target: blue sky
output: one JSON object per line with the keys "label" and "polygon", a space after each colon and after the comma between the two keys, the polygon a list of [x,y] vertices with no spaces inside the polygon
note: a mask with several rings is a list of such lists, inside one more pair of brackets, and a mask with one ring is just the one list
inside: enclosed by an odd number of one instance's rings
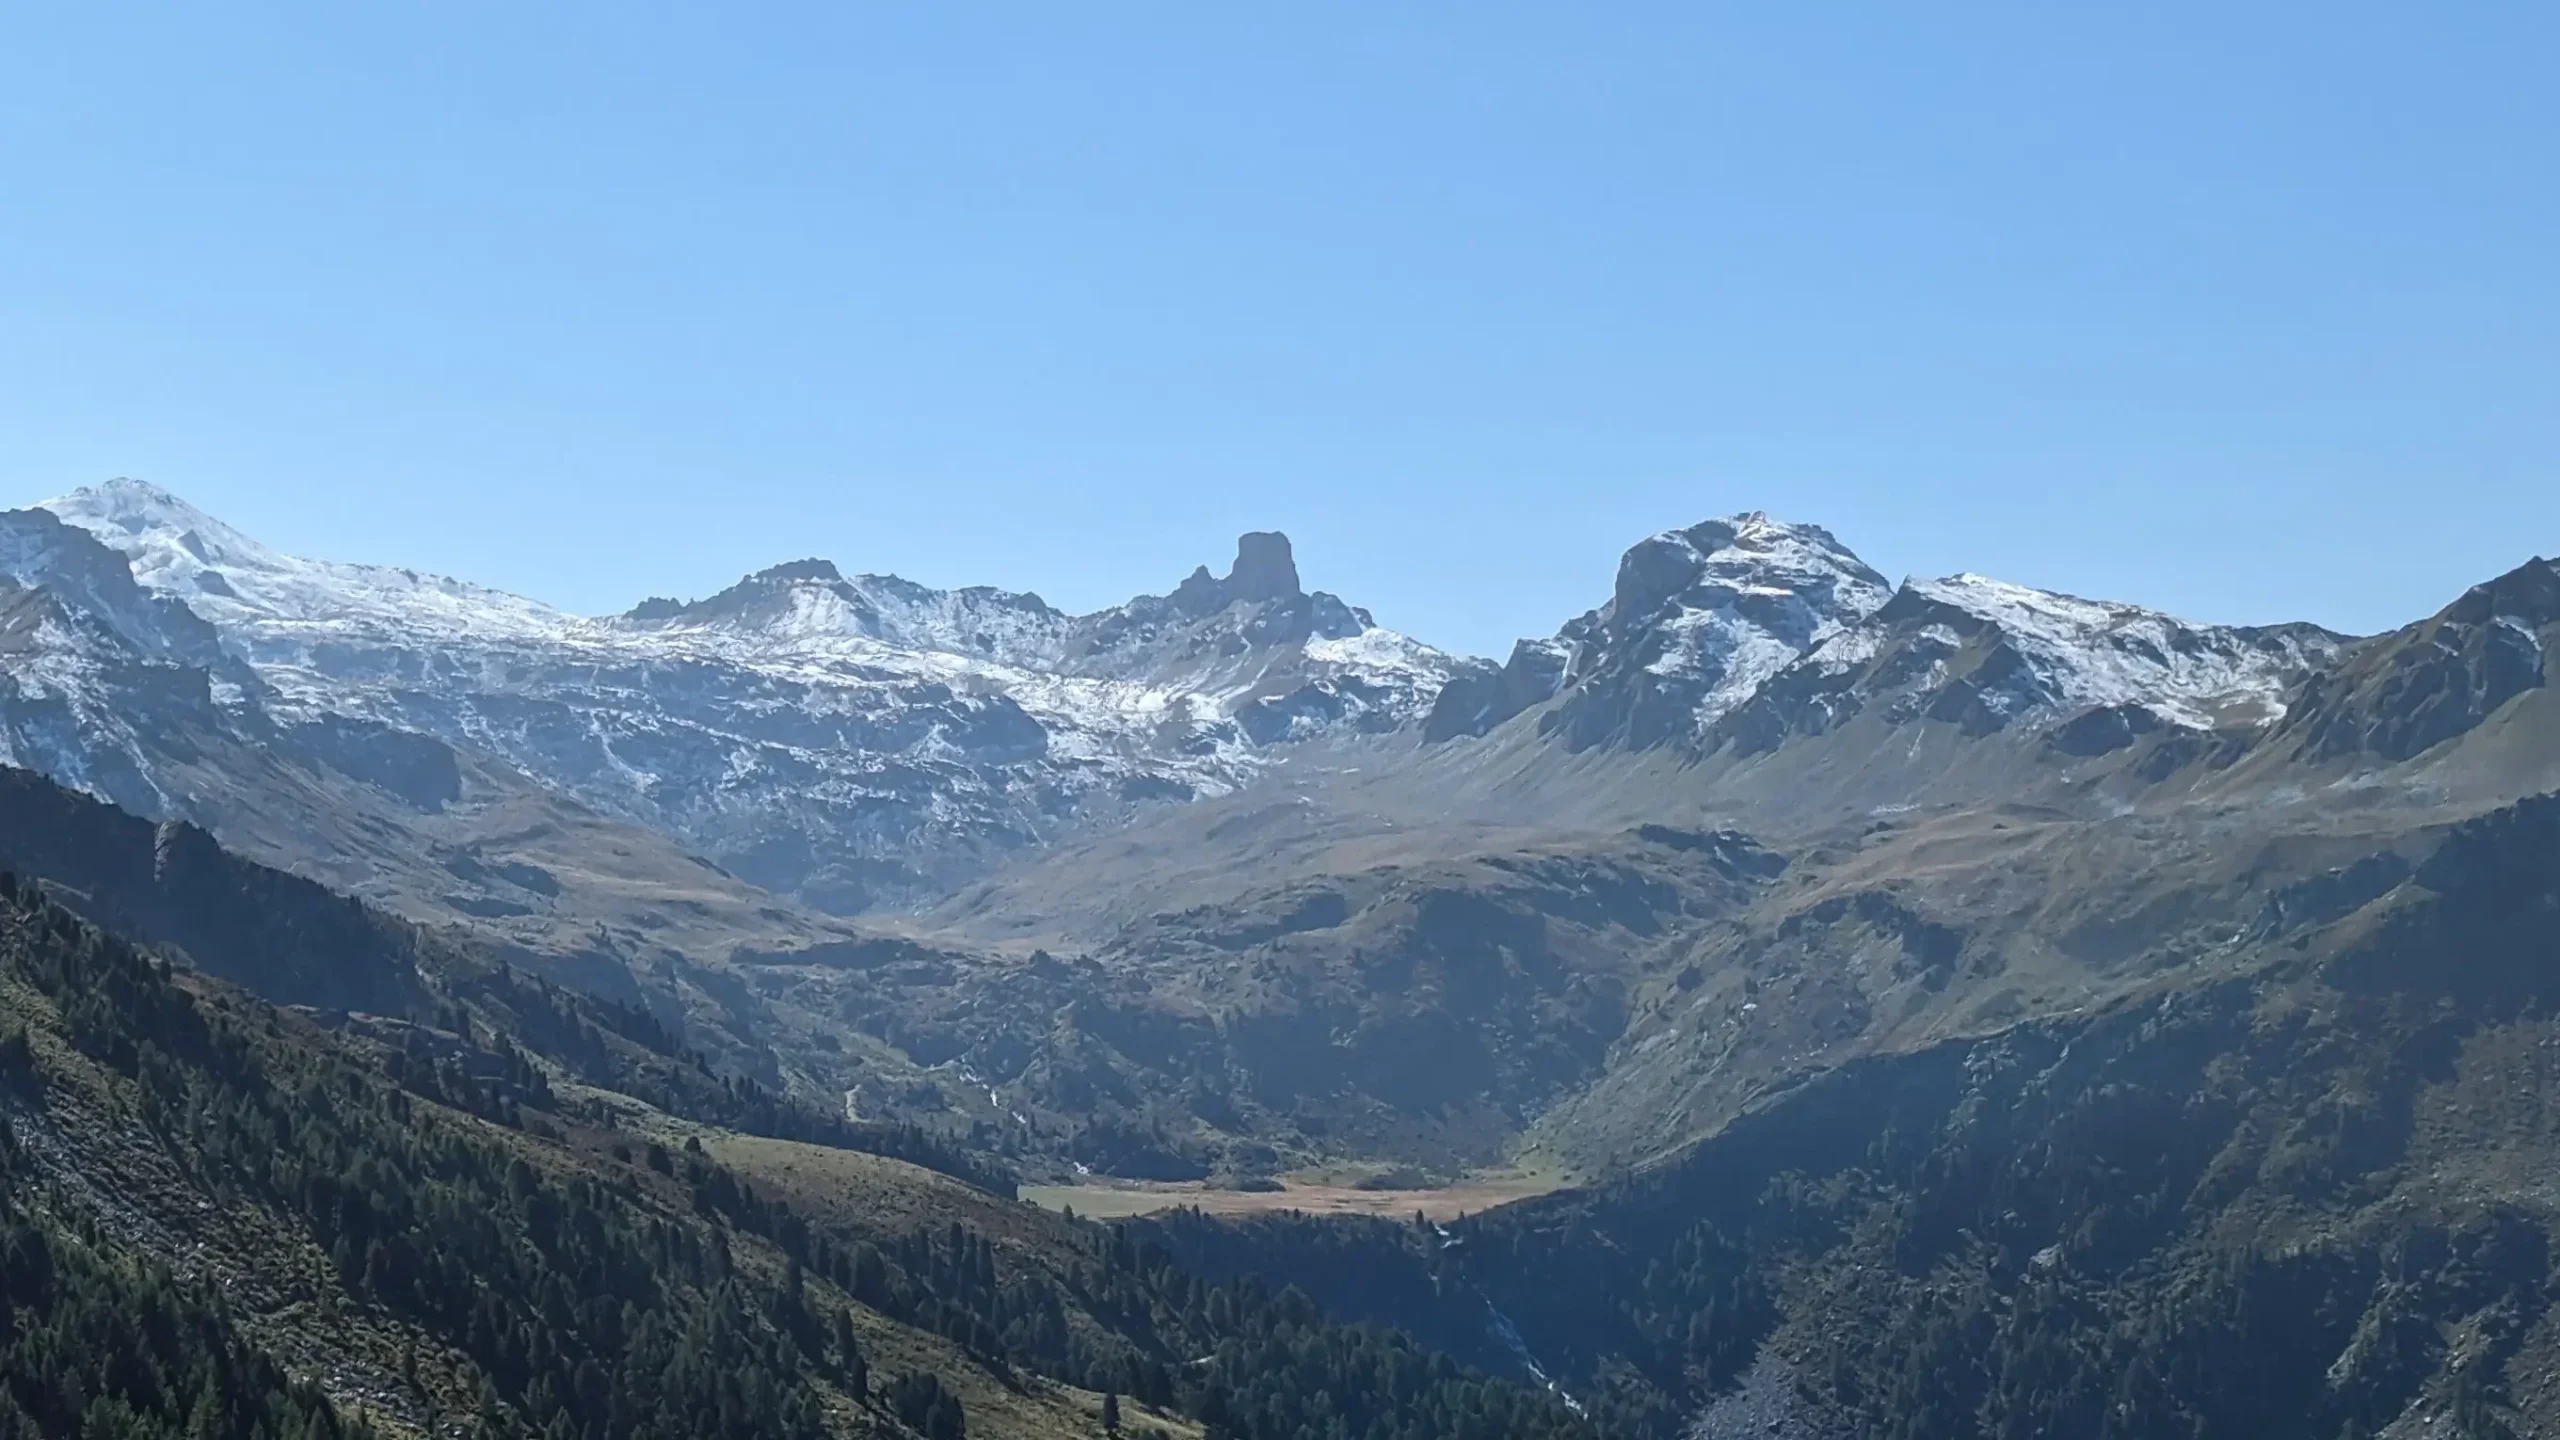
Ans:
{"label": "blue sky", "polygon": [[1167,586],[1248,528],[1288,529],[1307,577],[1427,640],[1492,653],[1604,598],[1617,553],[1647,532],[1749,507],[1824,523],[1889,574],[1970,570],[2217,619],[2395,625],[2560,539],[2560,5],[895,5],[385,4],[15,5],[0,13],[0,498],[22,502],[116,473],[149,477],[286,549],[449,571],[589,611],[714,590],[747,569],[809,553],[936,583],[1006,583],[1079,610]]}

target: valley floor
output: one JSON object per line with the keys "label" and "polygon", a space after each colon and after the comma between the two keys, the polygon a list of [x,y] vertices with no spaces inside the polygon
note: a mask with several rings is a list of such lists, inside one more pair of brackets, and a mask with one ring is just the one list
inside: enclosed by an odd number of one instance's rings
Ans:
{"label": "valley floor", "polygon": [[1274,1190],[1241,1190],[1200,1183],[1166,1183],[1108,1180],[1069,1186],[1024,1186],[1021,1198],[1047,1208],[1096,1219],[1117,1219],[1189,1207],[1210,1215],[1233,1216],[1289,1211],[1320,1215],[1363,1215],[1402,1219],[1418,1213],[1437,1222],[1452,1220],[1566,1188],[1572,1177],[1558,1169],[1506,1168],[1473,1173],[1452,1184],[1426,1188],[1383,1188],[1373,1181],[1366,1185],[1341,1174],[1307,1174],[1282,1177]]}

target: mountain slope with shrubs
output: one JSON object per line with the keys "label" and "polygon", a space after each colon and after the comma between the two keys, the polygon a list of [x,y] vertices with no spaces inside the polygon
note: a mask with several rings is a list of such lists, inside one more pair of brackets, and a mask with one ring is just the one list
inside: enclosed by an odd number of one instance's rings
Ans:
{"label": "mountain slope with shrubs", "polygon": [[1767,1100],[1682,1154],[1614,1183],[1506,1208],[1447,1228],[1280,1219],[1231,1226],[1178,1218],[1151,1230],[1209,1273],[1292,1273],[1337,1310],[1400,1324],[1490,1366],[1516,1338],[1515,1369],[1533,1359],[1615,1433],[1711,1437],[2198,1436],[2545,1436],[2560,1433],[2560,1199],[2549,1180],[2560,1120],[2560,796],[2513,806],[2454,829],[2406,878],[2317,925],[2255,973],[2201,986],[2162,985],[2089,1014],[1846,1066]]}

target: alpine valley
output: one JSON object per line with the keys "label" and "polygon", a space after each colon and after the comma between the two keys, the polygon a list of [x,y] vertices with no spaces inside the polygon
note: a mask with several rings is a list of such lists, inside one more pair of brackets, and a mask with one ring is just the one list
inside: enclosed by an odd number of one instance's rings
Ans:
{"label": "alpine valley", "polygon": [[1827,530],[1752,512],[1638,540],[1596,607],[1495,661],[1443,653],[1302,582],[1284,535],[1245,534],[1227,566],[1094,614],[791,559],[711,595],[586,618],[451,578],[283,555],[150,484],[116,479],[1,517],[0,884],[0,1435],[1214,1435],[1244,1437],[2560,1437],[2560,564],[2532,558],[2386,635],[2214,625],[1969,574],[1894,583]]}

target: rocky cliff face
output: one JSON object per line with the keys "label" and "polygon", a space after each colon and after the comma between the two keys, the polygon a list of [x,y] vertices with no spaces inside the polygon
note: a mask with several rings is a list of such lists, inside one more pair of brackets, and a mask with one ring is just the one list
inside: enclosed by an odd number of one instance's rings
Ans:
{"label": "rocky cliff face", "polygon": [[47,772],[142,813],[171,814],[183,787],[154,757],[170,748],[193,749],[189,736],[223,728],[225,705],[237,707],[258,684],[246,667],[224,655],[213,629],[183,604],[137,586],[122,556],[44,510],[0,512],[0,761]]}

